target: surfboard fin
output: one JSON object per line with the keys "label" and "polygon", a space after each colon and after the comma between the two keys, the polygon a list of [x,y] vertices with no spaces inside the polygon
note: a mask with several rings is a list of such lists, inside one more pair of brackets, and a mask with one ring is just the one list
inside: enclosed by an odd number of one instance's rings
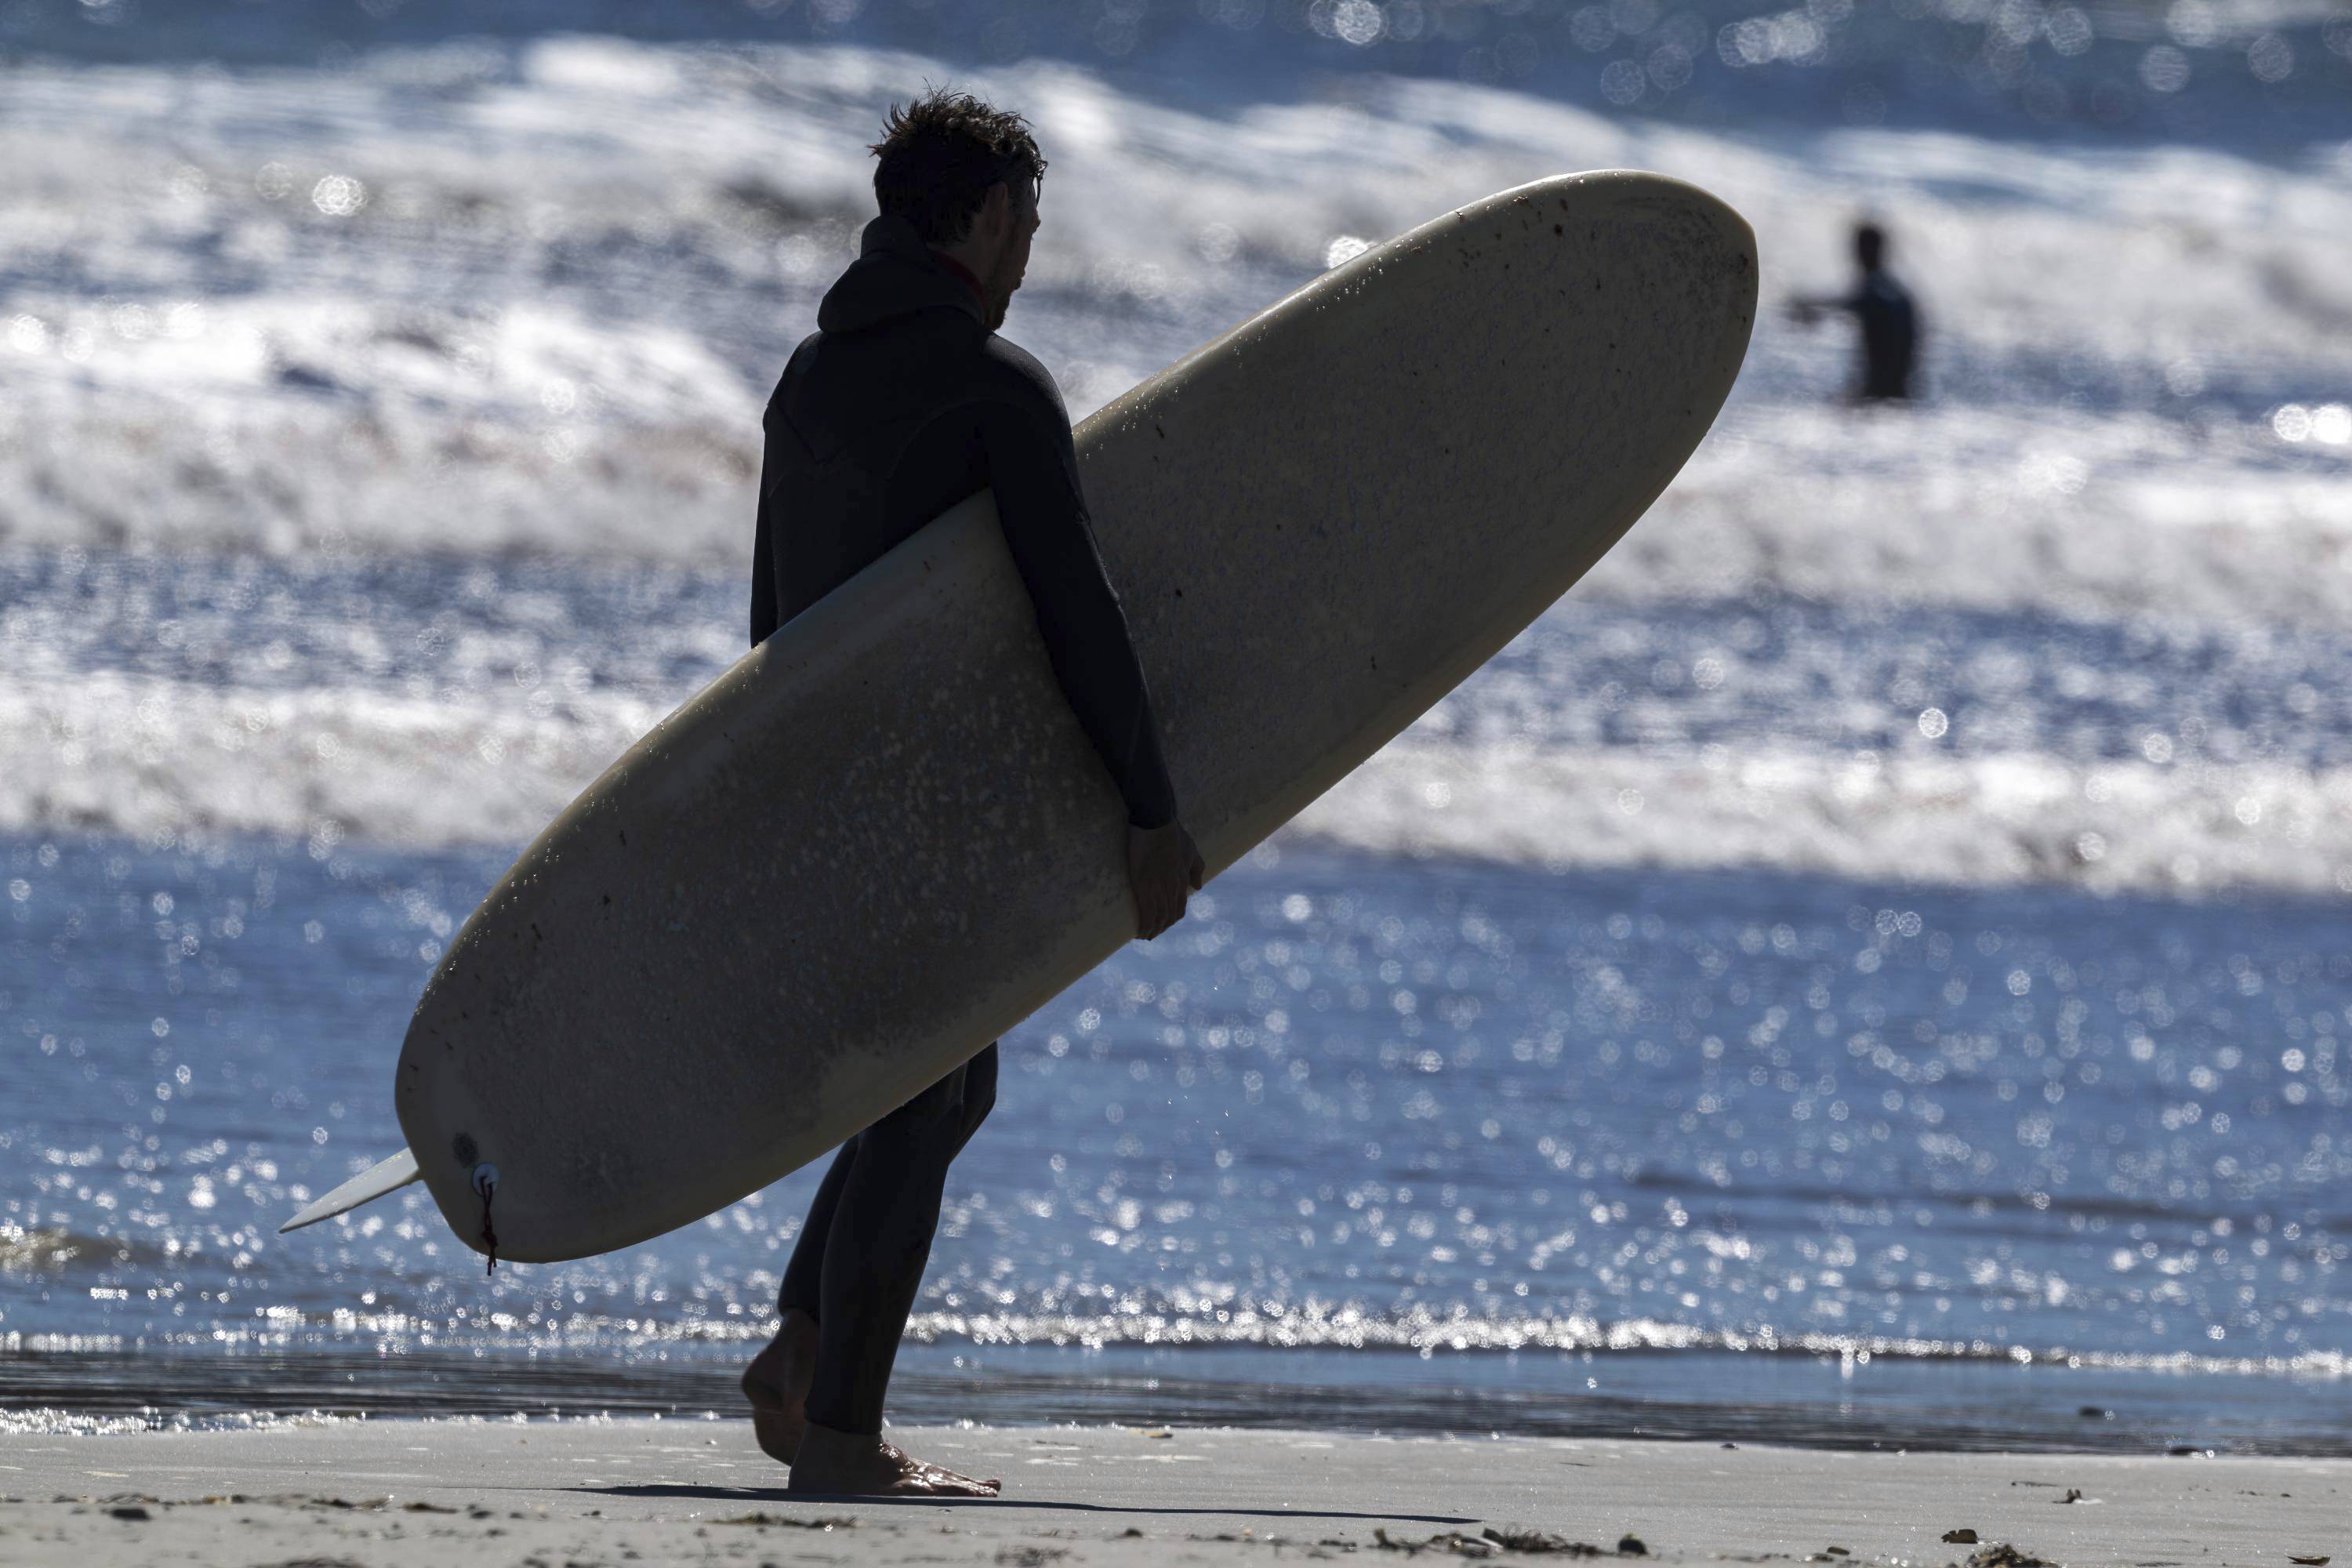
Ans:
{"label": "surfboard fin", "polygon": [[400,1152],[366,1169],[310,1204],[279,1227],[281,1235],[329,1219],[383,1196],[421,1178],[421,1171],[414,1152],[404,1148]]}

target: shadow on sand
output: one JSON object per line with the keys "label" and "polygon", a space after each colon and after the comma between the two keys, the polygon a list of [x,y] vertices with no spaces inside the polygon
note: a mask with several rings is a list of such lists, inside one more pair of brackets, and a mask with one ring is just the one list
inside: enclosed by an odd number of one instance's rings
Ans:
{"label": "shadow on sand", "polygon": [[644,1499],[688,1499],[719,1501],[890,1507],[903,1506],[1031,1510],[1117,1515],[1193,1516],[1335,1521],[1454,1526],[1477,1523],[1477,1518],[1396,1512],[1202,1507],[1129,1506],[1003,1498],[988,1499],[916,1497],[839,1496],[790,1493],[780,1488],[751,1488],[661,1484],[579,1487],[567,1489],[584,1494]]}

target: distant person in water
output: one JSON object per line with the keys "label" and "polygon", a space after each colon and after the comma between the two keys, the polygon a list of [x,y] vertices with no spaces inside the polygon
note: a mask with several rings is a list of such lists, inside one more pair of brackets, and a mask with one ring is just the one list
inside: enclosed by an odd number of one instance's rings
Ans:
{"label": "distant person in water", "polygon": [[1918,310],[1911,293],[1886,268],[1887,237],[1880,226],[1865,223],[1856,226],[1853,245],[1862,274],[1852,292],[1840,296],[1795,297],[1790,303],[1799,323],[1810,325],[1823,310],[1848,310],[1859,320],[1862,342],[1861,376],[1853,395],[1858,401],[1909,400],[1920,331]]}
{"label": "distant person in water", "polygon": [[[795,350],[768,405],[751,593],[751,637],[755,646],[958,501],[989,488],[1059,685],[1128,808],[1127,868],[1140,938],[1153,938],[1181,919],[1205,868],[1179,816],[1146,680],[1095,540],[1075,459],[1072,427],[1055,382],[1037,360],[997,334],[1029,261],[1046,165],[1024,120],[963,94],[937,92],[890,114],[876,153],[878,215],[864,230],[860,253],[821,301],[815,331]],[[882,1439],[882,1415],[894,1359],[926,1268],[950,1164],[992,1109],[999,1074],[994,1044],[844,1144],[818,1189],[780,1287],[781,1327],[741,1379],[761,1449],[790,1466],[789,1490],[813,1493],[993,1497],[1000,1484],[920,1463]],[[973,823],[975,853],[991,842]]]}

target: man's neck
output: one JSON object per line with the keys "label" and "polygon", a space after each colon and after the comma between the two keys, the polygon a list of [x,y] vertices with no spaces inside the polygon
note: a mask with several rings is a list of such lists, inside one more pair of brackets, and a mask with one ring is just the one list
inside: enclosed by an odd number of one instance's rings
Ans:
{"label": "man's neck", "polygon": [[985,289],[973,269],[961,259],[943,248],[933,247],[930,251],[934,258],[963,281],[971,290],[976,301],[985,308],[987,302]]}

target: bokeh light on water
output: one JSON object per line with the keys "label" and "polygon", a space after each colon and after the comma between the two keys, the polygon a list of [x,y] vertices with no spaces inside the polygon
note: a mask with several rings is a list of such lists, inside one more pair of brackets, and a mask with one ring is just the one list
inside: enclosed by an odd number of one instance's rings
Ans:
{"label": "bokeh light on water", "polygon": [[[1874,908],[1838,885],[1412,868],[1292,852],[1247,861],[1162,946],[1124,953],[1008,1038],[999,1110],[958,1168],[916,1331],[946,1351],[1213,1345],[1531,1353],[1685,1350],[2341,1377],[2347,1333],[2346,1107],[2352,994],[2344,917],[2322,907],[2115,907],[2069,894],[1892,895]],[[759,1336],[808,1190],[806,1174],[667,1237],[605,1258],[482,1275],[416,1190],[308,1234],[272,1234],[294,1205],[397,1145],[383,1076],[425,958],[496,867],[492,859],[126,848],[13,842],[5,1022],[23,1067],[0,1148],[5,1165],[6,1342],[26,1349],[562,1355],[582,1371],[693,1357]]]}

